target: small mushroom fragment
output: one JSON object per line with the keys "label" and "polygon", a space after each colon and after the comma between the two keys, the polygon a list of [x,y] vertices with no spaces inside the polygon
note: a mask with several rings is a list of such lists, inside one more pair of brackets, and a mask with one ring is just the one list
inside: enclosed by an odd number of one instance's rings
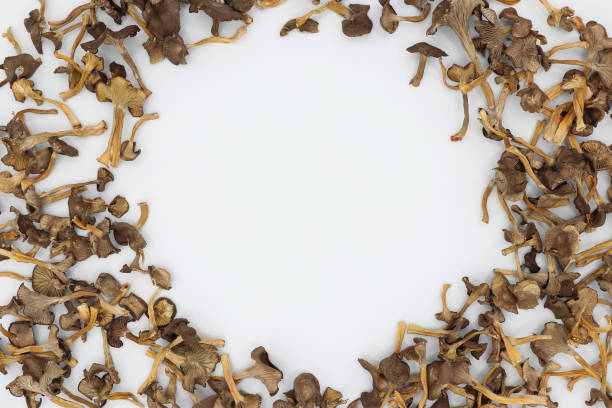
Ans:
{"label": "small mushroom fragment", "polygon": [[419,42],[408,48],[406,50],[411,53],[419,53],[419,64],[417,72],[410,82],[411,85],[418,87],[420,84],[423,77],[428,57],[431,57],[440,59],[448,55],[442,50],[427,43],[423,42]]}
{"label": "small mushroom fragment", "polygon": [[139,117],[144,114],[142,106],[147,94],[143,91],[135,88],[125,79],[121,77],[115,77],[110,80],[110,85],[106,85],[102,83],[98,83],[96,87],[96,94],[99,101],[104,102],[111,102],[114,108],[113,123],[111,134],[106,151],[98,158],[99,162],[106,166],[118,167],[121,150],[121,141],[123,126],[126,110],[128,110],[132,116]]}
{"label": "small mushroom fragment", "polygon": [[316,377],[309,373],[302,373],[295,378],[294,383],[294,392],[296,401],[299,406],[306,408],[313,408],[320,405],[322,400],[320,385]]}
{"label": "small mushroom fragment", "polygon": [[297,19],[291,19],[282,27],[280,32],[280,36],[285,36],[291,31],[297,29],[301,32],[314,33],[318,33],[318,22],[310,18],[309,17],[302,25],[298,27],[297,24]]}
{"label": "small mushroom fragment", "polygon": [[10,343],[15,347],[22,348],[36,345],[36,341],[34,335],[34,331],[31,322],[23,321],[12,322],[9,328],[8,332],[15,336],[9,338]]}
{"label": "small mushroom fragment", "polygon": [[427,3],[423,12],[420,16],[409,16],[401,17],[397,15],[394,9],[391,5],[389,0],[384,0],[383,7],[382,15],[380,19],[381,26],[390,34],[394,33],[399,25],[399,22],[403,21],[412,22],[419,22],[425,20],[429,14],[431,8],[431,4]]}
{"label": "small mushroom fragment", "polygon": [[[147,28],[151,34],[144,46],[150,58],[150,62],[154,64],[166,58],[173,64],[185,64],[185,57],[188,53],[187,49],[182,38],[179,34],[180,28],[180,23],[179,4],[178,0],[162,0],[154,2],[147,2],[142,12],[143,18]],[[218,3],[214,1],[206,2],[216,8],[224,7],[230,10],[234,10],[223,3]],[[195,2],[191,1],[190,9],[197,7]],[[242,14],[234,11],[235,13]]]}
{"label": "small mushroom fragment", "polygon": [[335,0],[331,0],[318,8],[311,11],[303,16],[296,19],[296,24],[297,28],[301,27],[312,16],[323,12],[328,9],[336,13],[344,18],[342,22],[342,29],[344,34],[349,37],[355,37],[364,35],[371,32],[373,25],[367,14],[370,7],[369,5],[349,4],[348,8]]}

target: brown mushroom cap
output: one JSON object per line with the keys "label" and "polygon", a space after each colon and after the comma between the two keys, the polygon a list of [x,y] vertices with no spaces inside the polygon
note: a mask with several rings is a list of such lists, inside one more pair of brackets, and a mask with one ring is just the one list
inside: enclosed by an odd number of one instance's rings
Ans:
{"label": "brown mushroom cap", "polygon": [[40,59],[34,59],[30,54],[21,54],[14,56],[8,56],[0,67],[4,70],[9,83],[12,84],[19,79],[25,78],[26,79],[30,78],[36,71],[42,62]]}
{"label": "brown mushroom cap", "polygon": [[10,343],[15,346],[21,348],[35,345],[36,341],[34,335],[33,327],[30,322],[22,321],[12,322],[9,328],[9,332],[16,336],[9,338]]}
{"label": "brown mushroom cap", "polygon": [[307,373],[302,373],[295,378],[294,383],[294,392],[297,403],[302,407],[312,407],[321,403],[322,399],[319,381],[317,379],[313,374]]}
{"label": "brown mushroom cap", "polygon": [[342,30],[345,35],[349,37],[355,37],[364,35],[370,33],[373,27],[373,24],[367,14],[370,8],[370,5],[349,4],[349,7],[353,13],[351,17],[342,21]]}
{"label": "brown mushroom cap", "polygon": [[121,288],[121,284],[111,275],[107,273],[101,273],[98,277],[96,281],[96,288],[100,290],[103,295],[110,298],[115,298],[120,292]]}
{"label": "brown mushroom cap", "polygon": [[440,49],[436,47],[425,42],[419,42],[409,47],[405,50],[411,53],[418,53],[430,57],[439,58],[447,56],[447,53]]}
{"label": "brown mushroom cap", "polygon": [[122,217],[129,209],[129,203],[123,196],[117,195],[111,202],[108,206],[108,211],[114,216],[118,218]]}
{"label": "brown mushroom cap", "polygon": [[66,285],[59,280],[52,271],[42,266],[36,265],[34,268],[32,275],[32,286],[35,291],[46,296],[55,297],[63,296],[66,290]]}

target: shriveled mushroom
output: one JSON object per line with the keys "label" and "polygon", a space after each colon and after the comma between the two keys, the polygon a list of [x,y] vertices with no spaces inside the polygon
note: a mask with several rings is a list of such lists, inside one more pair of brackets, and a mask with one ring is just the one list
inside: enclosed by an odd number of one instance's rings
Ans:
{"label": "shriveled mushroom", "polygon": [[309,20],[311,16],[321,13],[328,9],[343,17],[342,28],[344,35],[351,37],[355,37],[367,34],[371,32],[373,24],[367,15],[370,5],[349,4],[348,8],[339,2],[334,0],[331,0],[318,8],[311,11],[303,16],[296,19],[296,26],[299,28]]}
{"label": "shriveled mushroom", "polygon": [[440,59],[448,55],[442,50],[436,47],[424,42],[419,42],[408,48],[406,50],[411,53],[419,53],[419,64],[417,72],[410,82],[411,85],[418,87],[420,84],[423,77],[428,57],[431,57]]}

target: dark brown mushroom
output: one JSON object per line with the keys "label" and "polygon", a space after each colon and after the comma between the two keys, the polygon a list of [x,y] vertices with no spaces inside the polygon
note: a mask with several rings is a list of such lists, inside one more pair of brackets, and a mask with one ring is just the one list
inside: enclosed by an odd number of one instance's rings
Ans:
{"label": "dark brown mushroom", "polygon": [[427,43],[423,42],[419,42],[408,48],[406,50],[411,53],[419,53],[419,64],[417,72],[410,82],[411,85],[418,87],[420,84],[423,77],[428,57],[431,57],[440,59],[448,55],[442,50]]}

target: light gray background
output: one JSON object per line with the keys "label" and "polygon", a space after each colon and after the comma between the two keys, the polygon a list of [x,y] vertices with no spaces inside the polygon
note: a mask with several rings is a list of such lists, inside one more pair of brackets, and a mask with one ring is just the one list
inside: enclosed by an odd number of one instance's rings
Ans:
{"label": "light gray background", "polygon": [[[424,37],[428,23],[402,24],[393,36],[385,33],[379,25],[380,6],[373,0],[370,14],[376,25],[371,35],[355,39],[344,37],[340,30],[340,17],[329,13],[318,16],[320,34],[311,35],[293,32],[287,37],[277,35],[284,22],[313,8],[308,0],[291,1],[275,9],[253,10],[248,34],[232,46],[218,44],[192,49],[188,66],[174,67],[166,61],[151,67],[142,46],[144,34],[127,42],[146,83],[155,92],[146,102],[145,113],[160,112],[157,123],[146,123],[136,137],[143,152],[136,162],[124,162],[113,172],[117,179],[103,195],[107,199],[123,193],[133,206],[125,218],[136,221],[139,214],[136,202],[148,201],[152,213],[143,231],[148,241],[146,264],[153,263],[173,272],[173,288],[169,294],[180,306],[180,315],[189,318],[203,335],[227,339],[229,352],[236,371],[248,367],[251,348],[263,345],[269,350],[272,361],[285,371],[281,391],[290,390],[293,378],[304,370],[319,376],[322,387],[331,386],[344,392],[349,399],[371,386],[367,374],[357,364],[357,356],[376,361],[388,354],[394,345],[396,324],[399,319],[429,327],[439,327],[432,315],[441,309],[439,298],[442,283],[454,284],[449,293],[450,307],[458,307],[465,297],[461,277],[468,274],[474,281],[489,279],[493,267],[512,267],[499,251],[505,246],[500,229],[507,223],[494,195],[490,199],[491,224],[480,223],[482,194],[503,145],[483,138],[476,120],[463,143],[450,143],[462,120],[461,95],[443,88],[438,64],[430,62],[420,89],[408,85],[419,60],[404,49]],[[40,183],[39,192],[65,182],[95,179],[96,158],[106,147],[107,135],[73,142],[80,149],[80,158],[60,160],[52,178]],[[146,376],[152,361],[144,356],[144,348],[130,347],[114,353],[123,381],[117,391],[135,390]],[[29,10],[39,6],[32,0],[4,4],[0,13],[0,28],[10,25],[27,52],[35,52],[21,23]],[[87,91],[69,101],[81,120],[89,125],[103,119],[111,126],[112,105],[102,105]],[[54,60],[50,43],[44,42],[46,63],[34,78],[46,96],[55,97],[66,88],[65,76],[52,76],[50,72],[61,63]],[[519,13],[536,20],[535,27],[547,35],[551,44],[577,40],[575,33],[564,34],[545,25],[546,10],[535,0],[521,2]],[[92,258],[74,269],[74,276],[92,279],[102,271],[117,273],[120,266],[132,259],[129,250],[103,261]],[[610,6],[607,1],[567,1],[585,21],[595,18],[610,27]],[[529,310],[520,321],[510,320],[505,326],[513,336],[531,335],[551,313]],[[506,126],[515,133],[529,139],[537,116],[520,115],[516,99],[509,104]],[[75,356],[81,363],[74,372],[76,376],[93,361],[102,361],[98,335],[92,335],[86,344],[76,342]],[[468,60],[447,28],[428,40],[447,50],[446,63],[466,63]],[[582,406],[591,385],[586,380],[572,394],[563,391],[563,381],[551,381],[556,387],[553,394],[562,407]],[[209,35],[210,22],[204,15],[186,15],[182,33],[188,43]],[[64,117],[29,118],[28,123],[33,131],[68,128]],[[48,20],[60,19],[74,6],[74,1],[48,0]],[[145,276],[118,276],[129,280],[144,298],[150,296],[153,290]],[[6,106],[10,95],[6,86],[0,90],[2,124],[11,118]],[[19,285],[12,281],[2,281],[2,302],[6,303]],[[24,402],[0,391],[0,406],[21,406]],[[480,92],[470,95],[472,118],[483,102]],[[415,10],[398,1],[393,2],[399,15],[415,14]],[[556,70],[553,79],[537,79],[542,86],[551,85],[565,70]],[[108,47],[102,48],[107,63],[118,57]],[[3,56],[12,52],[6,41],[0,38],[0,52]],[[9,377],[0,377],[3,388],[20,371],[13,368]],[[5,269],[28,271],[30,268],[6,262]],[[249,390],[266,393],[254,382],[244,382]],[[9,103],[8,109],[16,111],[32,104]],[[232,36],[235,26],[223,26],[222,35]],[[8,203],[2,202],[3,217],[8,217]],[[52,210],[63,215],[64,206],[53,206]],[[134,120],[131,117],[124,131],[127,136]],[[122,407],[131,404],[109,403],[107,406]],[[610,133],[609,122],[599,132]],[[66,37],[69,48],[75,35]]]}

